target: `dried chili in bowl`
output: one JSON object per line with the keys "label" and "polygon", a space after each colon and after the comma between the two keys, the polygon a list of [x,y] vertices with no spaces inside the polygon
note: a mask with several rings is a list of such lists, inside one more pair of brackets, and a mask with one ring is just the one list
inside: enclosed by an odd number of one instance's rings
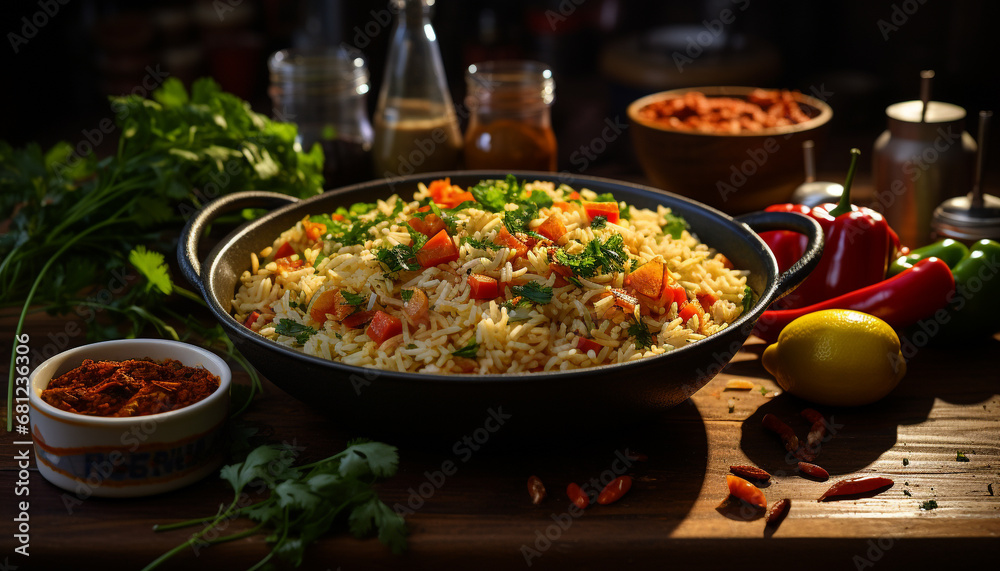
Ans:
{"label": "dried chili in bowl", "polygon": [[40,396],[47,403],[62,410],[83,415],[109,417],[129,417],[150,415],[183,408],[206,398],[220,387],[220,379],[204,368],[185,366],[180,361],[169,359],[159,362],[148,359],[133,359],[122,361],[96,361],[87,358],[80,366],[53,379]]}

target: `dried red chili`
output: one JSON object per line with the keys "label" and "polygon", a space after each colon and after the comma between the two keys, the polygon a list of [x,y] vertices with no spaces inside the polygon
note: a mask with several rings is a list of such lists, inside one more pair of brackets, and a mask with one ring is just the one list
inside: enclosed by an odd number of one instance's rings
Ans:
{"label": "dried red chili", "polygon": [[817,465],[805,462],[798,462],[798,470],[805,475],[822,480],[826,480],[830,477],[828,471]]}
{"label": "dried red chili", "polygon": [[729,466],[730,471],[736,475],[744,478],[761,480],[766,481],[770,479],[770,474],[764,470],[753,466],[741,465]]}
{"label": "dried red chili", "polygon": [[769,526],[778,526],[788,513],[790,509],[791,500],[786,497],[775,502],[765,517],[765,523]]}
{"label": "dried red chili", "polygon": [[567,487],[567,495],[576,506],[582,509],[587,507],[590,503],[590,499],[578,484],[574,483],[570,483]]}
{"label": "dried red chili", "polygon": [[615,502],[628,492],[632,483],[632,478],[626,474],[615,479],[605,486],[599,494],[597,501],[598,504],[605,505]]}
{"label": "dried red chili", "polygon": [[827,433],[827,426],[824,417],[817,411],[810,408],[806,408],[799,413],[812,424],[808,434],[806,446],[808,450],[814,454],[817,454],[821,444]]}
{"label": "dried red chili", "polygon": [[40,397],[51,405],[66,411],[90,416],[121,417],[143,416],[182,408],[204,399],[219,388],[220,379],[203,368],[189,367],[176,360],[167,359],[160,363],[147,358],[121,361],[95,361],[87,359],[78,367],[52,380]]}
{"label": "dried red chili", "polygon": [[791,428],[773,414],[768,413],[762,418],[763,427],[775,433],[780,436],[784,444],[786,450],[793,453],[797,452],[799,448],[799,439]]}
{"label": "dried red chili", "polygon": [[836,483],[821,496],[817,501],[822,501],[839,496],[845,496],[863,494],[890,487],[894,484],[893,480],[886,477],[868,476],[843,480]]}
{"label": "dried red chili", "polygon": [[745,479],[727,473],[726,479],[728,488],[731,495],[750,504],[763,509],[767,507],[765,495],[761,490]]}
{"label": "dried red chili", "polygon": [[546,497],[546,491],[544,486],[540,479],[537,476],[531,475],[527,482],[527,488],[533,504],[538,504]]}

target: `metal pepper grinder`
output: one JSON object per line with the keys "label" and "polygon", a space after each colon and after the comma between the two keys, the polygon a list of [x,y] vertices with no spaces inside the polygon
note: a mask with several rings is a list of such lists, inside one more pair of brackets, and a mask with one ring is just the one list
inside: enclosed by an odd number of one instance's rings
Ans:
{"label": "metal pepper grinder", "polygon": [[971,185],[976,142],[965,130],[965,110],[957,105],[930,100],[930,82],[934,75],[932,71],[923,71],[922,76],[921,100],[901,102],[887,107],[888,128],[875,141],[873,170],[875,209],[880,210],[903,244],[912,248],[924,245],[931,241],[931,222],[935,208],[945,199],[968,191]]}
{"label": "metal pepper grinder", "polygon": [[976,159],[975,176],[972,188],[968,195],[948,199],[935,210],[932,222],[933,235],[935,239],[949,238],[968,243],[984,239],[1000,241],[1000,198],[984,193],[982,179],[984,167],[985,141],[988,124],[992,115],[992,111],[981,111],[979,115],[978,148]]}

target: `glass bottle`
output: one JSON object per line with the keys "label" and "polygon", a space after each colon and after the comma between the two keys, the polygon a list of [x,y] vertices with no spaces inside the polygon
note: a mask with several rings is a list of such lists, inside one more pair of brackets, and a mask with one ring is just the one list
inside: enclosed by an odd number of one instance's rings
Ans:
{"label": "glass bottle", "polygon": [[430,21],[430,8],[435,0],[392,0],[391,8],[397,15],[374,119],[375,137],[373,152],[375,176],[388,178],[416,173],[455,169],[460,165],[462,140],[457,117],[447,86],[442,60],[435,33]]}
{"label": "glass bottle", "polygon": [[338,47],[318,47],[298,50],[284,50],[274,53],[268,60],[270,75],[269,94],[272,100],[272,116],[277,120],[297,123],[298,127],[298,143],[307,150],[317,143],[323,148],[325,187],[329,189],[371,179],[371,153],[374,134],[368,115],[366,99],[369,88],[369,74],[364,59],[359,55]]}
{"label": "glass bottle", "polygon": [[483,62],[468,66],[466,77],[468,90],[466,104],[471,113],[465,139],[465,167],[471,169],[525,170],[555,171],[557,166],[557,143],[551,124],[550,107],[554,99],[554,81],[550,68],[541,62],[512,60]]}

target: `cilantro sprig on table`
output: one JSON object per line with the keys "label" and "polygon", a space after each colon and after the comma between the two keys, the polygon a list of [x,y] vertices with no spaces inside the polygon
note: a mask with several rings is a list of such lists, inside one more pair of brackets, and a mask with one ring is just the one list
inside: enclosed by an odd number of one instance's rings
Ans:
{"label": "cilantro sprig on table", "polygon": [[[161,532],[202,524],[201,529],[183,542],[146,566],[143,571],[150,571],[184,550],[233,540],[257,534],[267,534],[266,541],[272,544],[271,550],[253,569],[261,568],[277,555],[296,566],[300,565],[307,546],[336,528],[345,526],[352,535],[361,538],[375,533],[380,541],[396,554],[405,551],[407,530],[404,518],[380,500],[372,485],[378,481],[395,475],[398,465],[397,449],[386,444],[361,439],[349,442],[345,450],[319,461],[295,467],[296,449],[283,445],[263,445],[251,451],[243,462],[222,467],[220,475],[234,491],[234,500],[215,515],[173,524],[155,526],[154,531]],[[248,531],[215,538],[234,519],[243,517],[256,521],[258,525]],[[265,492],[266,498],[246,506],[246,492]]]}
{"label": "cilantro sprig on table", "polygon": [[[191,215],[204,205],[205,197],[250,189],[270,190],[302,197],[318,194],[323,189],[323,154],[318,145],[303,153],[295,143],[297,126],[274,121],[252,111],[247,102],[223,91],[210,79],[196,80],[188,92],[180,81],[171,77],[147,99],[135,95],[111,98],[120,140],[113,155],[99,160],[92,155],[79,157],[70,143],[61,141],[44,153],[37,144],[18,150],[0,141],[0,219],[10,220],[7,231],[0,236],[0,307],[20,309],[15,335],[20,334],[30,306],[60,315],[75,313],[85,319],[88,341],[139,336],[150,327],[172,338],[181,337],[166,323],[165,316],[185,324],[185,331],[203,333],[200,343],[219,350],[225,337],[220,328],[205,327],[186,315],[167,313],[165,298],[187,291],[175,287],[169,294],[158,288],[129,288],[109,301],[87,296],[88,288],[107,286],[110,275],[134,276],[129,267],[134,264],[148,265],[148,257],[140,252],[133,263],[128,257],[141,245],[152,251],[175,251],[175,235]],[[12,406],[14,356],[12,352],[7,403]],[[162,281],[159,270],[149,268],[148,276]],[[222,348],[235,358],[236,351],[229,345]],[[190,300],[200,304],[200,298],[192,294]],[[8,410],[8,431],[13,416]]]}

